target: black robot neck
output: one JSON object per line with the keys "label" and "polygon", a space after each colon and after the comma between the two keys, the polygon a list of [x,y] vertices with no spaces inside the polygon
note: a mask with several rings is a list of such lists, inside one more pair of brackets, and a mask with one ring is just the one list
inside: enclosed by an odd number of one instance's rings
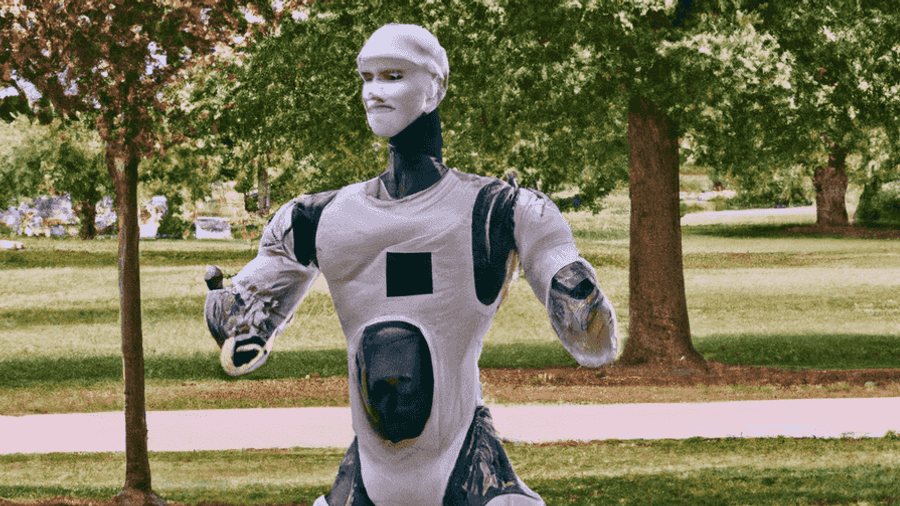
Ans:
{"label": "black robot neck", "polygon": [[441,125],[438,110],[429,113],[424,113],[389,141],[390,155],[389,168],[381,177],[389,194],[394,198],[401,198],[425,190],[439,181],[448,170],[442,163],[442,144]]}

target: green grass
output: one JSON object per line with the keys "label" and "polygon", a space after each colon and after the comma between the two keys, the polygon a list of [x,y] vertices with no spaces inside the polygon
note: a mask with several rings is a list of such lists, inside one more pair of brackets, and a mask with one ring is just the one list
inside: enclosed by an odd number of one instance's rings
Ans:
{"label": "green grass", "polygon": [[[792,222],[760,223],[750,216],[743,222],[683,227],[684,274],[691,329],[695,346],[706,358],[725,362],[793,368],[899,368],[900,306],[900,253],[894,240],[799,237],[782,233]],[[24,238],[27,250],[0,252],[0,393],[46,392],[51,388],[74,394],[88,385],[121,381],[121,346],[115,240],[86,241]],[[224,374],[218,364],[217,349],[202,318],[206,290],[202,277],[207,264],[218,263],[229,276],[234,274],[254,255],[253,244],[243,241],[154,240],[141,242],[143,334],[149,386],[166,381],[238,381]],[[298,309],[293,324],[279,337],[269,364],[245,378],[259,380],[346,375],[346,344],[329,294],[313,289]],[[482,367],[550,367],[576,364],[556,340],[545,310],[523,277],[514,283],[487,336],[480,363]],[[628,337],[628,197],[623,191],[609,196],[601,213],[578,212],[566,214],[580,251],[595,267],[601,287],[617,311],[622,349]]]}
{"label": "green grass", "polygon": [[[98,239],[91,241],[82,241],[73,238],[65,239],[41,239],[16,237],[27,249],[18,251],[0,250],[0,269],[75,267],[87,268],[94,267],[115,267],[117,263],[117,241],[113,239]],[[161,266],[168,267],[214,263],[238,268],[253,258],[258,242],[251,244],[246,241],[234,240],[179,240],[162,239],[150,241],[142,241],[140,247],[141,267]]]}
{"label": "green grass", "polygon": [[[610,440],[573,445],[505,444],[505,448],[519,476],[549,504],[686,504],[690,505],[883,504],[898,501],[896,483],[900,461],[900,438],[892,433],[883,438],[791,439],[781,437],[756,439]],[[219,501],[237,504],[311,503],[319,494],[328,493],[344,449],[294,449],[284,450],[209,452],[151,452],[150,457],[154,490],[167,500],[191,504]],[[120,491],[125,466],[123,453],[0,455],[0,497],[13,500],[29,500],[60,495],[106,500]]]}
{"label": "green grass", "polygon": [[[829,369],[900,368],[900,257],[896,241],[788,236],[781,232],[800,221],[746,219],[723,224],[682,227],[686,290],[694,345],[707,359],[752,365]],[[579,445],[506,445],[518,474],[550,504],[740,504],[744,505],[887,504],[900,501],[897,484],[900,438],[894,435],[878,439],[702,439],[650,441],[605,441]],[[122,379],[115,241],[25,239],[27,251],[0,251],[0,399],[39,403],[44,409],[61,399],[120,389]],[[205,328],[202,311],[206,289],[202,279],[206,264],[217,263],[231,276],[253,256],[252,245],[244,241],[142,241],[142,307],[148,390],[182,384],[241,386],[309,375],[346,376],[346,346],[329,295],[314,290],[302,304],[266,366],[244,378],[227,377],[218,364],[217,349]],[[193,504],[212,501],[265,504],[311,501],[331,487],[343,449],[296,449],[279,451],[151,453],[155,490],[168,500]],[[108,499],[122,489],[124,454],[0,455],[0,498],[23,500],[65,495]],[[575,364],[555,338],[545,311],[523,278],[515,283],[485,339],[481,367],[544,367]],[[627,339],[628,307],[628,199],[619,193],[609,198],[604,212],[567,214],[580,250],[596,268],[601,287],[617,310],[622,338]],[[109,398],[97,399],[96,410],[110,410]],[[245,407],[221,401],[215,407]],[[170,409],[193,409],[190,402]]]}
{"label": "green grass", "polygon": [[[41,357],[30,359],[5,359],[0,370],[0,388],[27,388],[45,384],[86,386],[122,378],[122,356]],[[257,380],[293,378],[302,378],[308,375],[317,374],[321,377],[347,377],[347,348],[324,350],[281,351],[272,354],[264,367],[245,377]],[[197,381],[206,380],[240,381],[224,373],[219,364],[219,354],[215,352],[187,355],[153,355],[145,357],[145,377],[149,380]],[[539,344],[495,344],[485,346],[479,363],[482,368],[499,367],[513,367],[534,368],[545,367],[549,364],[571,366],[578,365],[559,343]]]}
{"label": "green grass", "polygon": [[698,339],[695,347],[706,359],[729,363],[741,363],[790,369],[820,369],[843,370],[886,368],[900,368],[900,349],[895,335],[833,334],[829,335],[813,334],[786,334],[782,335],[764,334],[717,334]]}

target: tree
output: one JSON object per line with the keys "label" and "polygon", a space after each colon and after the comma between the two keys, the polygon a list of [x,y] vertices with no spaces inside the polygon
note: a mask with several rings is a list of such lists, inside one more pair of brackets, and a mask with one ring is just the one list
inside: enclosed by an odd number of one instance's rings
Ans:
{"label": "tree", "polygon": [[81,224],[79,235],[83,240],[93,239],[97,233],[95,220],[96,214],[96,204],[111,190],[101,148],[95,139],[85,139],[85,137],[96,137],[96,132],[85,132],[73,125],[65,130],[58,130],[53,133],[59,137],[61,142],[55,155],[55,162],[50,173],[50,181],[56,190],[69,193],[74,211],[79,215]]}
{"label": "tree", "polygon": [[680,255],[677,176],[679,138],[689,132],[726,132],[740,128],[734,105],[756,100],[787,108],[791,59],[772,36],[755,30],[752,15],[734,6],[722,7],[718,1],[691,2],[525,2],[472,0],[414,5],[400,1],[315,3],[306,14],[307,20],[284,24],[277,35],[250,49],[244,62],[229,69],[234,85],[216,122],[222,143],[229,139],[236,146],[259,144],[246,155],[258,161],[261,154],[290,152],[294,160],[309,160],[303,168],[275,178],[295,177],[298,193],[332,189],[379,173],[384,165],[384,143],[370,135],[359,110],[359,88],[354,57],[370,32],[385,22],[412,22],[430,29],[447,49],[451,70],[448,94],[439,108],[444,126],[446,163],[466,171],[497,176],[516,168],[522,182],[551,192],[568,184],[579,188],[589,205],[623,179],[626,160],[631,172],[633,199],[631,317],[632,332],[622,360],[632,363],[659,363],[703,369],[703,360],[691,347]]}
{"label": "tree", "polygon": [[[682,137],[690,134],[702,150],[715,140],[741,128],[735,109],[746,102],[762,101],[788,107],[792,56],[779,48],[776,38],[755,30],[752,15],[741,4],[712,1],[644,2],[597,5],[583,10],[582,39],[593,54],[602,55],[595,60],[597,71],[589,84],[599,89],[619,88],[629,99],[628,139],[631,201],[631,216],[629,337],[620,363],[699,371],[706,370],[705,360],[692,347],[684,288],[678,198],[679,145]],[[722,141],[721,149],[734,156],[743,146]]]}
{"label": "tree", "polygon": [[102,156],[102,147],[95,131],[91,131],[79,122],[55,120],[44,126],[22,114],[8,125],[17,132],[9,152],[0,161],[0,177],[5,182],[0,197],[0,207],[6,207],[14,198],[48,192],[52,194],[68,193],[72,201],[73,210],[80,218],[82,239],[91,239],[96,235],[95,220],[97,202],[110,192],[111,188]]}
{"label": "tree", "polygon": [[515,168],[522,183],[539,186],[548,194],[574,186],[581,194],[571,201],[593,208],[626,174],[624,118],[625,102],[598,105],[591,92],[581,93],[577,72],[586,56],[572,51],[565,41],[546,42],[548,35],[567,33],[558,27],[575,25],[575,12],[558,4],[548,8],[529,1],[517,6],[507,2],[464,1],[421,4],[384,0],[371,2],[315,3],[281,25],[278,33],[255,44],[245,54],[202,74],[198,72],[182,108],[186,121],[207,146],[230,145],[231,161],[245,189],[258,177],[249,170],[260,163],[267,163],[275,199],[335,188],[379,174],[386,164],[386,142],[373,136],[364,122],[355,57],[368,35],[385,22],[417,23],[432,31],[447,49],[451,67],[448,95],[439,108],[444,129],[444,154],[447,164],[469,172],[499,176]]}
{"label": "tree", "polygon": [[[4,152],[0,163],[0,208],[4,209],[11,205],[18,205],[17,198],[37,194],[45,183],[43,167],[49,167],[53,162],[59,144],[46,131],[50,128],[28,118],[23,114],[19,114],[9,123],[4,125],[6,130],[3,148]],[[27,113],[32,111],[28,108]]]}
{"label": "tree", "polygon": [[[236,2],[163,0],[140,2],[25,0],[14,4],[4,3],[0,10],[0,84],[14,84],[15,78],[30,81],[57,112],[68,117],[95,113],[95,124],[105,145],[104,161],[115,188],[119,223],[118,265],[125,393],[126,447],[126,473],[124,486],[117,499],[124,504],[159,504],[164,502],[152,490],[147,447],[140,300],[137,197],[138,165],[141,157],[158,148],[151,121],[151,109],[164,107],[157,99],[157,94],[176,74],[179,68],[210,58],[215,44],[228,44],[247,27],[246,18]],[[275,14],[266,2],[254,2],[254,8],[266,19],[275,19]],[[166,65],[153,64],[164,57]]]}
{"label": "tree", "polygon": [[660,362],[669,367],[676,365],[687,368],[704,368],[704,360],[691,344],[683,271],[678,193],[679,175],[678,129],[676,125],[654,102],[636,95],[631,102],[628,127],[631,211],[629,281],[630,290],[629,311],[629,339],[621,359],[622,363],[638,364]]}
{"label": "tree", "polygon": [[893,35],[900,29],[895,5],[889,2],[836,1],[827,3],[800,1],[788,5],[776,2],[754,2],[752,23],[761,31],[773,35],[784,49],[795,56],[791,78],[793,95],[789,108],[777,107],[756,101],[735,112],[745,127],[738,138],[727,136],[711,143],[735,142],[745,146],[746,156],[728,159],[723,150],[712,150],[706,164],[721,166],[723,172],[752,184],[792,167],[804,167],[798,175],[812,177],[816,191],[817,225],[821,227],[842,226],[849,224],[844,197],[850,180],[863,184],[891,170],[900,160],[896,154],[880,169],[852,167],[847,162],[849,155],[868,153],[876,129],[894,138],[889,144],[891,153],[897,153],[900,70],[896,63],[897,46]]}

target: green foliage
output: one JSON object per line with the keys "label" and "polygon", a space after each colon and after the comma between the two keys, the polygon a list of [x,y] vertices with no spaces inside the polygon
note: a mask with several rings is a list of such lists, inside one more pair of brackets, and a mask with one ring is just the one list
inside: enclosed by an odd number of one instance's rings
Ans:
{"label": "green foliage", "polygon": [[178,217],[174,213],[172,207],[169,212],[160,220],[160,225],[158,231],[159,237],[169,237],[174,238],[183,237],[190,233],[193,226],[192,222]]}
{"label": "green foliage", "polygon": [[13,204],[17,198],[31,197],[44,193],[57,194],[68,193],[71,198],[73,209],[81,220],[81,237],[88,239],[95,235],[94,220],[96,203],[112,191],[112,184],[103,159],[103,148],[98,135],[82,122],[55,120],[46,125],[34,124],[31,119],[21,118],[4,127],[15,132],[11,137],[17,141],[0,161],[0,177],[5,184],[0,193],[0,207]]}
{"label": "green foliage", "polygon": [[20,197],[34,196],[43,189],[45,171],[54,161],[60,140],[50,135],[49,128],[35,123],[26,118],[18,118],[13,123],[0,125],[3,132],[4,141],[2,157],[0,161],[0,208],[4,209],[11,205],[17,205]]}
{"label": "green foliage", "polygon": [[854,219],[854,223],[861,226],[873,228],[900,228],[900,181],[889,182],[882,185],[880,179],[875,179],[872,184],[866,186],[861,196]]}
{"label": "green foliage", "polygon": [[745,17],[754,29],[775,39],[779,53],[790,56],[786,94],[777,100],[765,95],[731,102],[730,115],[737,128],[722,132],[707,130],[697,133],[698,160],[716,169],[719,174],[746,180],[748,188],[785,175],[796,180],[795,184],[760,191],[769,195],[745,196],[749,206],[778,196],[783,202],[794,201],[790,189],[810,177],[814,168],[825,165],[833,147],[848,151],[852,156],[863,156],[862,164],[848,164],[847,172],[852,182],[863,184],[874,175],[892,172],[900,159],[900,132],[897,127],[900,116],[900,82],[893,35],[900,27],[900,19],[893,5],[882,2],[836,2],[828,5],[805,0],[788,5],[776,2],[753,2],[750,15]]}
{"label": "green foliage", "polygon": [[752,170],[748,169],[745,176],[731,179],[738,184],[738,192],[736,196],[726,201],[726,208],[731,209],[744,209],[801,206],[810,205],[815,199],[815,193],[808,178],[802,177],[805,172],[800,165],[776,171],[769,169]]}
{"label": "green foliage", "polygon": [[682,201],[679,205],[679,214],[681,218],[687,214],[706,211],[706,207],[696,203],[689,204]]}
{"label": "green foliage", "polygon": [[20,116],[27,116],[31,113],[31,109],[27,99],[21,91],[15,95],[0,97],[0,121],[10,123]]}
{"label": "green foliage", "polygon": [[[715,167],[719,175],[742,176],[754,171],[765,178],[800,164],[808,171],[827,156],[820,133],[855,146],[859,135],[846,136],[846,123],[826,131],[817,126],[835,113],[832,107],[852,107],[848,97],[829,105],[835,89],[809,77],[823,55],[845,58],[865,36],[881,36],[896,20],[892,16],[851,26],[853,5],[841,5],[848,13],[842,22],[832,11],[805,3],[795,12],[753,2],[726,7],[717,2],[687,2],[688,11],[672,2],[543,3],[469,0],[421,4],[374,2],[315,3],[293,22],[285,21],[274,35],[200,70],[179,93],[192,138],[223,156],[223,174],[233,174],[244,192],[252,188],[258,163],[268,166],[275,201],[282,202],[298,194],[336,188],[377,174],[385,166],[386,141],[370,135],[361,109],[354,57],[368,35],[384,22],[413,22],[433,31],[448,51],[451,73],[449,92],[439,109],[444,125],[446,163],[465,171],[499,177],[514,169],[523,185],[539,187],[566,207],[598,210],[598,199],[627,177],[626,105],[628,97],[637,93],[659,103],[692,143],[694,161]],[[821,28],[824,23],[842,23],[848,32],[835,45]],[[893,77],[883,72],[871,80],[890,93]],[[800,33],[790,27],[798,15],[808,30]],[[562,199],[552,194],[574,188],[578,194]],[[887,69],[877,54],[868,59]],[[815,120],[798,120],[820,110]]]}
{"label": "green foliage", "polygon": [[269,170],[275,202],[283,202],[298,194],[332,189],[379,174],[387,163],[387,142],[372,135],[363,114],[355,57],[369,34],[386,22],[418,23],[434,32],[448,52],[451,70],[447,97],[438,109],[443,123],[445,162],[461,170],[500,177],[515,168],[524,184],[552,193],[571,187],[578,188],[578,204],[591,208],[627,174],[624,134],[624,102],[622,97],[603,97],[596,91],[581,90],[573,73],[586,74],[586,56],[562,27],[577,25],[584,12],[558,3],[537,10],[534,5],[511,5],[469,0],[461,2],[420,5],[390,2],[314,3],[297,22],[284,21],[276,35],[259,41],[245,53],[198,71],[191,79],[193,84],[173,93],[184,98],[184,119],[204,145],[222,147],[224,172],[234,173],[241,191],[248,192],[254,184],[256,165],[265,163]]}

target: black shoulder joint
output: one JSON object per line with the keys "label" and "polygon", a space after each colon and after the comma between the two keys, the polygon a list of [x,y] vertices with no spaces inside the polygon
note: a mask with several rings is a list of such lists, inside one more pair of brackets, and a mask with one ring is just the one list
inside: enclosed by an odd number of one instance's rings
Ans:
{"label": "black shoulder joint", "polygon": [[513,215],[519,189],[499,180],[495,180],[482,188],[477,195],[473,211],[472,228],[472,243],[476,291],[479,301],[486,305],[492,304],[499,294],[506,279],[506,265],[510,254],[515,248]]}
{"label": "black shoulder joint", "polygon": [[333,190],[304,196],[295,202],[291,218],[294,237],[294,252],[298,261],[305,266],[309,266],[311,262],[317,264],[315,240],[318,224],[323,210],[337,194],[338,190]]}

